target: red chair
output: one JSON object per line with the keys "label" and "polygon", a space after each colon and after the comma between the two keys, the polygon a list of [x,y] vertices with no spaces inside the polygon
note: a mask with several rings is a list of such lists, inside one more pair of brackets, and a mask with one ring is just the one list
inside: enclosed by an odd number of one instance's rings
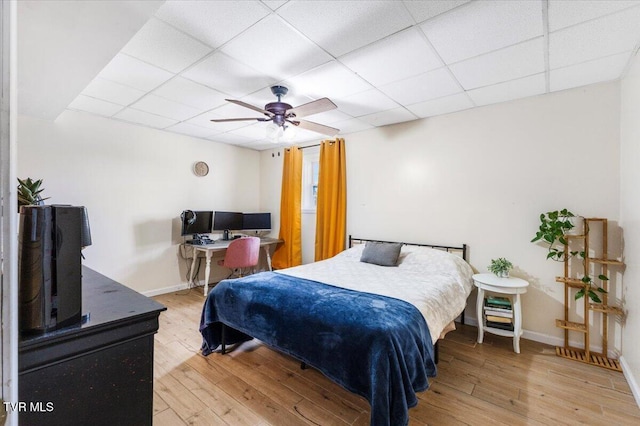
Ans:
{"label": "red chair", "polygon": [[254,237],[243,237],[234,240],[230,243],[226,251],[224,259],[218,262],[218,265],[232,269],[232,273],[230,277],[236,274],[239,278],[243,276],[244,269],[251,268],[249,272],[253,272],[253,268],[258,265],[260,244],[260,238]]}

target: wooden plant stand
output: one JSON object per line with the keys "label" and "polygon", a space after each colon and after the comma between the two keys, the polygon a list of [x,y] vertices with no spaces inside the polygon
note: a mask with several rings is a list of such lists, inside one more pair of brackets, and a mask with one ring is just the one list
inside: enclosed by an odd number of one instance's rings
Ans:
{"label": "wooden plant stand", "polygon": [[[571,272],[569,244],[573,240],[582,241],[582,247],[584,251],[583,268],[580,272],[591,277],[595,283],[599,274],[608,276],[610,266],[624,266],[621,261],[608,258],[608,220],[604,218],[584,218],[584,232],[580,235],[564,235],[567,242],[564,251],[564,276],[556,277],[556,281],[564,284],[564,319],[556,319],[556,326],[564,330],[564,347],[556,346],[556,354],[562,357],[617,371],[622,371],[619,360],[608,358],[608,337],[609,315],[624,315],[620,307],[608,304],[608,293],[598,293],[603,303],[592,303],[587,293],[590,288],[590,283],[584,283],[581,279],[572,277]],[[576,291],[584,289],[585,293],[583,297],[584,305],[584,315],[583,322],[574,322],[569,320],[569,303],[572,298],[572,289]],[[602,329],[602,353],[591,351],[590,330],[589,318],[592,312],[594,316],[594,325],[596,321],[596,315],[600,313]],[[590,224],[600,222],[602,229],[602,252],[600,257],[590,257],[589,252],[590,240],[589,236]],[[584,348],[577,348],[569,345],[569,332],[574,332],[582,334],[584,338]],[[609,281],[600,279],[600,285],[604,290],[609,291]]]}

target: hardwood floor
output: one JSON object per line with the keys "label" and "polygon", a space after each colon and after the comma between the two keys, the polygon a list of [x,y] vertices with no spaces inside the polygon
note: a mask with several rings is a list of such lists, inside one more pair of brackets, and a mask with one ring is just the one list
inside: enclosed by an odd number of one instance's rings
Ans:
{"label": "hardwood floor", "polygon": [[[301,371],[299,361],[270,349],[257,341],[244,343],[224,356],[216,353],[204,358],[199,352],[201,341],[198,326],[204,299],[200,288],[154,297],[169,309],[160,315],[160,328],[155,345],[154,426],[197,425],[369,425],[369,406],[366,400],[343,389],[312,368]],[[461,326],[441,342],[437,377],[431,380],[430,390],[419,394],[419,404],[410,410],[410,425],[549,425],[572,424],[603,425],[640,425],[640,413],[623,374],[557,357],[554,347],[521,339],[521,354],[513,354],[511,339],[486,334],[483,345],[475,343],[476,327]]]}

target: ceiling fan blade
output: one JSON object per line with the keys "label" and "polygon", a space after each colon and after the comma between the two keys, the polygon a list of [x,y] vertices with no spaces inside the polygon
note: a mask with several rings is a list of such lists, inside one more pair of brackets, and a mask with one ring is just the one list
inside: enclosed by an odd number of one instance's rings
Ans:
{"label": "ceiling fan blade", "polygon": [[335,128],[313,122],[304,120],[295,120],[297,121],[292,121],[292,123],[304,129],[323,134],[330,136],[335,136],[340,130]]}
{"label": "ceiling fan blade", "polygon": [[226,101],[248,108],[266,115],[270,116],[274,115],[272,113],[263,109],[264,108],[257,107],[239,100],[226,99]]}
{"label": "ceiling fan blade", "polygon": [[209,121],[214,122],[225,122],[244,121],[255,121],[253,120],[262,121],[270,121],[268,120],[270,119],[253,117],[254,118],[239,118],[219,119],[212,119]]}
{"label": "ceiling fan blade", "polygon": [[311,115],[338,108],[330,99],[326,98],[323,98],[289,109],[286,111],[286,115],[289,116],[293,113],[295,117],[302,117]]}

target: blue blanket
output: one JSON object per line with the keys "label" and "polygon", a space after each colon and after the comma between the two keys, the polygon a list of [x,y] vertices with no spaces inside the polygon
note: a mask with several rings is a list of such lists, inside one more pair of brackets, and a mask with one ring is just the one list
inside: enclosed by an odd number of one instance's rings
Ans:
{"label": "blue blanket", "polygon": [[203,338],[203,354],[208,355],[221,344],[221,322],[227,325],[226,343],[230,344],[255,338],[316,368],[345,388],[366,398],[371,403],[371,425],[408,425],[408,409],[417,404],[416,392],[426,390],[429,386],[428,377],[435,377],[434,351],[429,331],[423,316],[413,305],[397,299],[349,290],[271,272],[264,272],[239,279],[222,281],[213,288],[204,305],[200,327]]}

